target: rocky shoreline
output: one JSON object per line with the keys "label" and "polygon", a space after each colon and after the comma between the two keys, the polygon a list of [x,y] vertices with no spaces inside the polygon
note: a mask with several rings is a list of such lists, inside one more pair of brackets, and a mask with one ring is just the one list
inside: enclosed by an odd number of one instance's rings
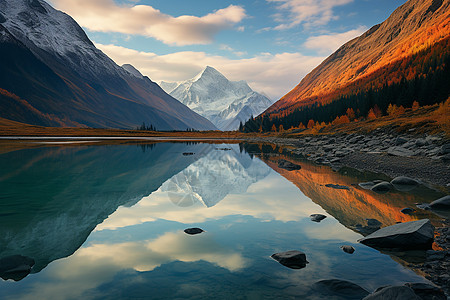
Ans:
{"label": "rocky shoreline", "polygon": [[412,135],[399,135],[395,133],[377,130],[368,134],[345,134],[306,136],[298,138],[268,137],[260,137],[248,139],[249,142],[269,142],[281,146],[289,146],[285,149],[293,154],[301,156],[316,163],[330,166],[334,169],[338,169],[344,165],[356,169],[385,174],[393,178],[399,176],[408,176],[426,184],[439,186],[448,191],[450,190],[450,140],[441,135],[416,136]]}
{"label": "rocky shoreline", "polygon": [[[399,135],[392,130],[388,132],[384,130],[377,130],[367,134],[345,134],[306,136],[297,138],[277,137],[260,137],[249,139],[248,142],[267,142],[275,144],[288,152],[319,164],[328,165],[336,171],[345,166],[363,171],[367,171],[384,174],[392,178],[399,176],[406,176],[414,179],[425,185],[450,194],[450,140],[442,135]],[[421,274],[442,289],[446,296],[442,296],[442,291],[434,290],[432,286],[418,287],[423,289],[426,297],[421,299],[450,299],[450,219],[443,219],[442,226],[435,229],[435,250],[427,250],[424,263],[409,264],[410,268]]]}

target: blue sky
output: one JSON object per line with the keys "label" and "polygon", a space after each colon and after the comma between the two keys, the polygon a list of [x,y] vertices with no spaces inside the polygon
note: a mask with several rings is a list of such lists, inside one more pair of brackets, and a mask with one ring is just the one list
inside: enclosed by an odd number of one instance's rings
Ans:
{"label": "blue sky", "polygon": [[257,91],[264,92],[274,100],[278,99],[299,83],[304,76],[341,45],[347,41],[359,35],[372,26],[383,21],[399,6],[406,2],[405,0],[253,0],[247,1],[185,0],[50,0],[51,4],[72,16],[85,30],[96,45],[119,64],[130,63],[154,81],[180,81],[193,77],[207,65],[214,67],[232,80],[245,80]]}

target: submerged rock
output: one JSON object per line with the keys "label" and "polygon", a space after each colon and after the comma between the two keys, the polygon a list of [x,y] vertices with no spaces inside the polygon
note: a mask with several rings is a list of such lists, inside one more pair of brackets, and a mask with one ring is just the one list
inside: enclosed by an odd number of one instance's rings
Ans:
{"label": "submerged rock", "polygon": [[420,184],[419,182],[411,178],[403,176],[400,176],[395,178],[390,182],[397,190],[402,191],[410,191],[416,187]]}
{"label": "submerged rock", "polygon": [[371,188],[371,190],[379,194],[383,194],[389,192],[391,190],[392,186],[389,182],[380,182]]}
{"label": "submerged rock", "polygon": [[347,245],[344,245],[340,247],[343,251],[347,253],[352,254],[355,252],[355,248],[351,246]]}
{"label": "submerged rock", "polygon": [[382,224],[379,220],[375,219],[366,219],[367,223],[367,226],[372,227],[380,227]]}
{"label": "submerged rock", "polygon": [[412,289],[417,296],[424,300],[446,300],[447,298],[444,293],[443,290],[436,286],[424,283],[407,283],[404,285]]}
{"label": "submerged rock", "polygon": [[273,254],[271,257],[275,260],[279,262],[281,264],[287,267],[294,269],[300,269],[306,267],[306,264],[309,263],[306,259],[306,254],[300,251],[296,250],[292,250],[290,251],[282,252]]}
{"label": "submerged rock", "polygon": [[199,234],[205,231],[200,228],[187,228],[189,229],[185,229],[184,231],[186,234],[193,235]]}
{"label": "submerged rock", "polygon": [[448,195],[434,201],[429,205],[432,209],[441,210],[450,210],[450,195]]}
{"label": "submerged rock", "polygon": [[326,184],[325,186],[330,188],[339,189],[349,190],[351,189],[347,186],[340,185],[336,184]]}
{"label": "submerged rock", "polygon": [[430,210],[430,205],[426,203],[416,203],[416,207],[420,209],[426,210]]}
{"label": "submerged rock", "polygon": [[412,214],[416,211],[415,210],[411,208],[404,208],[400,211],[404,214],[410,215]]}
{"label": "submerged rock", "polygon": [[280,159],[278,162],[278,167],[284,169],[289,170],[287,171],[300,170],[301,168],[301,166],[288,161],[283,159]]}
{"label": "submerged rock", "polygon": [[32,258],[20,255],[13,255],[11,256],[4,257],[0,259],[0,277],[5,280],[11,279],[15,281],[19,281],[27,276],[31,272],[31,268],[34,266],[35,262]]}
{"label": "submerged rock", "polygon": [[405,299],[412,300],[421,300],[421,298],[415,294],[414,290],[409,287],[405,286],[389,286],[378,290],[364,298],[362,299],[365,300],[407,300]]}
{"label": "submerged rock", "polygon": [[364,189],[370,190],[372,187],[376,185],[376,183],[372,181],[371,182],[367,182],[359,183],[359,186]]}
{"label": "submerged rock", "polygon": [[361,299],[369,294],[369,292],[363,288],[356,284],[348,281],[336,279],[329,280],[322,280],[317,282],[313,284],[312,289],[316,291],[318,294],[322,295],[324,299],[330,298],[335,299],[339,296],[339,299]]}
{"label": "submerged rock", "polygon": [[434,227],[428,219],[423,219],[423,220],[400,223],[380,229],[358,241],[359,242],[374,248],[397,248],[406,250],[419,249],[426,249],[430,248],[434,238]]}
{"label": "submerged rock", "polygon": [[367,223],[367,225],[366,226],[362,226],[361,224],[356,225],[355,229],[365,235],[371,234],[372,233],[380,229],[382,223],[376,219],[366,219]]}
{"label": "submerged rock", "polygon": [[321,222],[322,220],[326,218],[326,216],[321,214],[314,214],[310,215],[311,222],[312,221],[317,222]]}

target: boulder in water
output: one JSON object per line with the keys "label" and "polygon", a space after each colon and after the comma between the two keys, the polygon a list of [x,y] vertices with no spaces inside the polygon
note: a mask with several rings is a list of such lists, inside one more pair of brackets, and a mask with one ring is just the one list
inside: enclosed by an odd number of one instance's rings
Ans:
{"label": "boulder in water", "polygon": [[395,178],[390,182],[397,190],[402,191],[410,191],[416,187],[420,184],[417,180],[407,177],[404,176],[400,176]]}
{"label": "boulder in water", "polygon": [[423,220],[400,223],[380,229],[369,235],[359,240],[359,242],[374,248],[391,248],[408,250],[419,249],[428,249],[430,248],[434,238],[434,227],[428,219],[423,219]]}
{"label": "boulder in water", "polygon": [[421,298],[415,294],[414,290],[409,287],[405,286],[389,286],[378,290],[364,298],[362,299],[365,300],[407,300],[405,299],[412,300],[421,300]]}
{"label": "boulder in water", "polygon": [[379,194],[384,194],[390,191],[392,187],[392,185],[388,182],[380,182],[372,187],[371,190]]}
{"label": "boulder in water", "polygon": [[306,259],[306,254],[300,251],[296,250],[292,250],[290,251],[282,252],[273,254],[271,257],[275,260],[279,262],[281,264],[287,267],[294,269],[300,269],[306,267],[306,264],[309,263]]}
{"label": "boulder in water", "polygon": [[340,247],[343,251],[347,253],[352,254],[355,252],[355,248],[351,246],[347,245],[344,245]]}
{"label": "boulder in water", "polygon": [[329,280],[322,280],[317,282],[313,284],[312,289],[324,297],[319,299],[325,299],[329,298],[336,299],[336,297],[339,299],[361,299],[369,294],[369,292],[363,288],[356,284],[348,281],[336,279]]}
{"label": "boulder in water", "polygon": [[205,231],[200,228],[188,228],[184,230],[185,233],[190,235],[194,235],[199,234]]}
{"label": "boulder in water", "polygon": [[326,216],[321,214],[312,214],[311,216],[310,214],[311,221],[317,222],[321,222],[322,220],[326,218]]}
{"label": "boulder in water", "polygon": [[415,211],[414,209],[407,207],[409,208],[404,208],[400,211],[404,214],[410,215],[414,213]]}
{"label": "boulder in water", "polygon": [[450,195],[448,195],[434,201],[431,203],[430,204],[431,209],[442,210],[450,210]]}

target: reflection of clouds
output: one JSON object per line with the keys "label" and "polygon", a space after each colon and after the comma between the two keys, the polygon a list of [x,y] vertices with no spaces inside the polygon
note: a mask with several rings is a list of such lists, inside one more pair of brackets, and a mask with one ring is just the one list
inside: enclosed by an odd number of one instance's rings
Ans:
{"label": "reflection of clouds", "polygon": [[311,213],[325,213],[323,209],[301,193],[298,189],[285,179],[272,170],[269,175],[264,179],[250,186],[245,195],[239,194],[229,194],[223,201],[212,207],[207,208],[197,202],[193,206],[185,208],[174,205],[167,194],[159,190],[148,197],[143,199],[133,207],[129,208],[121,207],[117,210],[115,214],[98,226],[96,230],[113,229],[149,222],[161,219],[178,222],[186,224],[199,223],[209,220],[218,220],[226,216],[233,215],[243,215],[250,216],[267,221],[276,220],[285,222],[301,220],[303,218],[308,218]]}
{"label": "reflection of clouds", "polygon": [[70,258],[56,262],[49,267],[50,279],[41,284],[19,299],[64,299],[77,298],[85,292],[111,280],[122,270],[133,269],[140,272],[151,271],[160,265],[174,261],[193,262],[203,260],[232,271],[237,271],[247,266],[248,262],[242,255],[225,248],[217,243],[206,233],[195,236],[189,236],[181,231],[167,233],[153,240],[112,244],[95,244],[80,249]]}
{"label": "reflection of clouds", "polygon": [[311,239],[330,240],[335,240],[348,241],[353,243],[357,240],[362,237],[362,235],[351,230],[344,228],[336,219],[328,218],[320,223],[311,222],[307,223],[304,227],[304,231],[305,235]]}

